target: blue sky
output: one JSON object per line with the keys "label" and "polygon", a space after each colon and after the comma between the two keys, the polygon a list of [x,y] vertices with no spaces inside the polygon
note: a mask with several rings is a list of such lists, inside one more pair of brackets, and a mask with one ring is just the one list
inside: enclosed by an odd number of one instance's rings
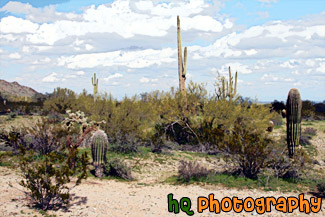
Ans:
{"label": "blue sky", "polygon": [[91,1],[81,0],[48,0],[42,1],[34,0],[6,1],[0,0],[0,79],[15,81],[41,92],[52,92],[55,87],[66,87],[80,93],[84,88],[92,93],[91,77],[95,71],[99,80],[99,92],[110,92],[118,98],[155,90],[168,90],[171,86],[178,87],[177,68],[176,16],[180,14],[182,34],[182,45],[188,47],[188,80],[207,83],[209,91],[213,92],[217,74],[226,75],[228,66],[238,73],[239,82],[238,87],[239,93],[245,97],[256,98],[261,101],[285,100],[289,89],[294,87],[299,89],[303,98],[318,101],[325,101],[325,0],[211,0],[166,1],[152,0],[95,0]]}

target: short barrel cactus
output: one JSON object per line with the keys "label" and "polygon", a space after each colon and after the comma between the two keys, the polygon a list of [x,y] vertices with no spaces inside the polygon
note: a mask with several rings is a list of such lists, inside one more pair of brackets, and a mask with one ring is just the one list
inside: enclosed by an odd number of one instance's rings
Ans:
{"label": "short barrel cactus", "polygon": [[[96,169],[95,168],[95,173],[97,173],[97,171],[102,170],[104,163],[105,165],[106,159],[106,155],[108,147],[108,138],[105,132],[101,130],[98,130],[94,132],[90,140],[91,144],[91,148],[93,163]],[[102,175],[97,175],[100,176]]]}

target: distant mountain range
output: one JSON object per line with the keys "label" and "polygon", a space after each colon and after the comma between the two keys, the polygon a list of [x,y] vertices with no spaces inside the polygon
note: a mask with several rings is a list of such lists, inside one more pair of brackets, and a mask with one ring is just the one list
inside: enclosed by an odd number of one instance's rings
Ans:
{"label": "distant mountain range", "polygon": [[0,97],[2,97],[4,99],[12,101],[26,101],[30,102],[32,101],[36,101],[36,99],[42,96],[42,94],[29,87],[24,86],[15,81],[16,82],[9,82],[0,79]]}

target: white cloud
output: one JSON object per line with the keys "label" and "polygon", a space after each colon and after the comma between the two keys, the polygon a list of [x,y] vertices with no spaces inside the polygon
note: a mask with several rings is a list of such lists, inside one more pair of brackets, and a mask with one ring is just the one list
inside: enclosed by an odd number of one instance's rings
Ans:
{"label": "white cloud", "polygon": [[[31,34],[26,35],[26,39],[30,42],[36,44],[40,44],[44,43],[52,45],[61,40],[70,36],[80,37],[90,33],[115,33],[125,38],[130,38],[137,35],[142,36],[161,37],[167,35],[168,31],[171,27],[176,27],[176,14],[179,14],[182,20],[181,27],[183,31],[192,30],[196,30],[210,32],[220,32],[223,28],[223,24],[210,16],[198,14],[209,6],[202,0],[192,0],[186,3],[166,3],[158,4],[152,8],[151,13],[136,11],[132,7],[129,1],[122,0],[118,0],[109,5],[99,5],[98,7],[92,6],[84,10],[84,13],[77,19],[69,19],[67,16],[63,17],[62,13],[54,12],[54,7],[50,8],[50,14],[54,13],[56,17],[52,19],[53,23],[44,21],[39,25],[28,20],[11,16],[6,17],[1,20],[0,25],[3,33],[19,33],[26,32]],[[16,4],[7,4],[1,11],[11,11],[37,14],[41,13],[36,8],[32,8],[29,4],[18,3]],[[146,2],[139,2],[135,4],[142,9],[151,8],[150,3]],[[231,28],[232,24],[229,20],[225,20],[225,28]],[[18,6],[22,9],[13,10],[13,8]],[[89,50],[89,45],[85,48]]]}
{"label": "white cloud", "polygon": [[105,81],[108,81],[112,79],[119,78],[123,77],[123,75],[119,73],[116,73],[112,75],[107,76],[109,77],[104,78]]}
{"label": "white cloud", "polygon": [[321,62],[320,65],[316,70],[318,72],[320,72],[325,74],[325,62]]}
{"label": "white cloud", "polygon": [[221,70],[220,68],[220,73],[223,74],[228,74],[229,70],[229,65],[231,69],[231,72],[234,74],[237,70],[238,74],[251,74],[253,71],[248,67],[250,66],[246,65],[236,62],[231,62],[233,63],[228,63],[222,66]]}
{"label": "white cloud", "polygon": [[43,82],[51,83],[59,81],[58,76],[57,78],[58,74],[56,72],[52,72],[52,73],[46,76],[42,79],[42,83]]}
{"label": "white cloud", "polygon": [[12,16],[7,16],[9,17],[3,17],[0,22],[0,25],[1,33],[12,33],[16,34],[23,33],[34,33],[39,27],[39,25],[30,21],[26,20]]}
{"label": "white cloud", "polygon": [[156,50],[150,49],[138,51],[118,51],[103,53],[99,53],[83,54],[66,57],[61,57],[59,60],[59,66],[65,66],[72,69],[88,68],[92,68],[100,66],[126,66],[132,68],[145,68],[151,66],[155,64],[159,65],[163,63],[171,63],[177,60],[172,56],[176,54],[176,49],[166,48],[161,50]]}
{"label": "white cloud", "polygon": [[139,82],[142,83],[149,83],[149,82],[153,84],[154,83],[158,81],[158,79],[154,78],[155,79],[151,79],[144,77],[143,77],[139,79]]}
{"label": "white cloud", "polygon": [[273,3],[274,2],[275,3],[279,0],[258,0],[259,2],[266,3]]}
{"label": "white cloud", "polygon": [[17,52],[9,54],[9,58],[12,59],[20,59],[21,57],[22,56],[18,53]]}
{"label": "white cloud", "polygon": [[79,75],[84,75],[85,73],[86,72],[79,70],[81,71],[77,71],[76,74]]}
{"label": "white cloud", "polygon": [[150,81],[150,79],[143,77],[140,79],[139,78],[140,83],[149,83]]}

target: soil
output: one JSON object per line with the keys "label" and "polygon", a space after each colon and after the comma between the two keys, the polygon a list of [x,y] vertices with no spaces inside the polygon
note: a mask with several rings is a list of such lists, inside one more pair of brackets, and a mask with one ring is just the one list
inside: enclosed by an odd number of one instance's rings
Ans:
{"label": "soil", "polygon": [[[167,194],[173,193],[173,198],[179,200],[183,197],[189,197],[192,203],[191,210],[194,210],[194,216],[248,216],[260,215],[256,211],[236,213],[234,211],[228,212],[222,212],[218,214],[211,212],[207,209],[202,213],[198,213],[197,208],[197,198],[201,196],[206,197],[213,192],[215,198],[220,201],[225,197],[237,197],[241,199],[248,197],[256,198],[263,197],[288,197],[292,196],[297,197],[301,193],[295,192],[265,191],[257,189],[230,189],[220,185],[199,184],[181,185],[174,185],[163,182],[166,178],[177,174],[179,156],[174,155],[175,160],[169,163],[162,157],[158,159],[151,155],[145,159],[137,158],[127,161],[133,164],[133,173],[136,180],[128,182],[124,181],[108,179],[89,178],[71,190],[72,200],[67,210],[46,211],[46,215],[38,210],[29,206],[28,201],[23,189],[18,183],[21,179],[18,170],[6,167],[0,167],[0,217],[19,216],[67,216],[90,217],[102,217],[109,216],[116,217],[127,216],[132,217],[179,216],[189,216],[182,211],[178,214],[168,212]],[[319,163],[317,166],[319,171],[324,174],[325,168],[325,123],[313,139],[312,143],[319,153],[317,159]],[[271,212],[263,214],[263,216],[277,217],[278,216],[325,216],[325,201],[323,198],[321,210],[317,213],[304,214],[296,210],[292,213],[283,213],[272,208]],[[181,155],[193,160],[198,160],[207,167],[211,169],[220,170],[226,165],[221,159],[203,158],[198,156],[188,155]],[[307,192],[303,192],[308,200],[314,196]],[[274,134],[279,132],[283,129],[278,129]]]}

